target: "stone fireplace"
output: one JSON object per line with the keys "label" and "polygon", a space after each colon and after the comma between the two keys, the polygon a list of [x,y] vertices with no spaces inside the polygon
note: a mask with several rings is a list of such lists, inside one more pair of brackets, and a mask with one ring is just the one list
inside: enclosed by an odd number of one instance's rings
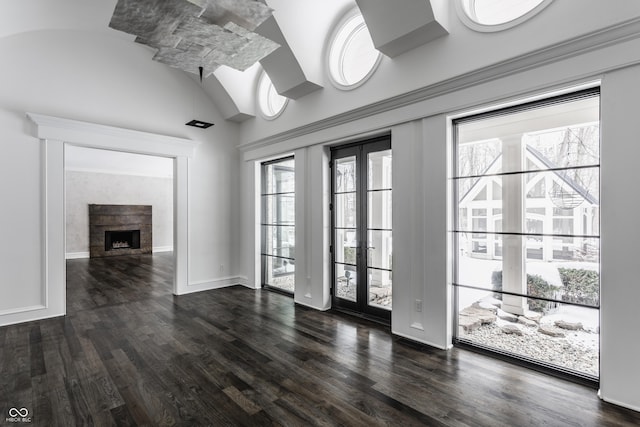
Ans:
{"label": "stone fireplace", "polygon": [[152,206],[144,205],[103,205],[89,204],[90,258],[152,253]]}

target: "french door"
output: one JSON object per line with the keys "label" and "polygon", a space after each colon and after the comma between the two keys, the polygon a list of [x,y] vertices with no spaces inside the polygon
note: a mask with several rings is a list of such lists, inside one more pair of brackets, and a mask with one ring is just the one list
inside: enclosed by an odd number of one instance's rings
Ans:
{"label": "french door", "polygon": [[390,323],[392,303],[392,160],[391,141],[389,135],[360,143],[343,146],[332,149],[331,167],[332,171],[332,244],[331,248],[333,268],[332,302],[334,308],[342,309],[377,318]]}

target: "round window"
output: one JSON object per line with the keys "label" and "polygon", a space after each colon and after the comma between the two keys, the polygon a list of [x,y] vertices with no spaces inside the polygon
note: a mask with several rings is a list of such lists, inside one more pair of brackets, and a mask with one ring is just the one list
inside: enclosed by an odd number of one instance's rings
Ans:
{"label": "round window", "polygon": [[500,31],[512,27],[521,23],[530,18],[546,7],[553,0],[459,0],[458,4],[463,13],[461,15],[463,21],[472,28],[481,31]]}
{"label": "round window", "polygon": [[273,119],[279,116],[284,109],[289,99],[278,94],[272,82],[264,70],[259,80],[257,94],[259,107],[263,116],[268,119]]}
{"label": "round window", "polygon": [[341,89],[350,89],[359,86],[371,75],[380,61],[381,55],[375,48],[362,14],[358,12],[350,12],[339,24],[334,32],[328,55],[329,73],[334,84]]}

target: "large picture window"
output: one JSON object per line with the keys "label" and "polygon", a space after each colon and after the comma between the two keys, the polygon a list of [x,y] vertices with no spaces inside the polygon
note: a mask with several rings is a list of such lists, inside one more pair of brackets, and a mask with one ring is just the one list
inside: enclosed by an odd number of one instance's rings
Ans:
{"label": "large picture window", "polygon": [[261,225],[262,231],[262,286],[292,294],[294,290],[295,256],[295,191],[294,158],[289,157],[284,159],[262,163],[262,189],[261,193],[262,215]]}
{"label": "large picture window", "polygon": [[597,379],[599,374],[599,238],[599,151],[599,90],[590,90],[455,120],[454,125],[455,145],[453,182],[454,200],[454,284],[457,312],[456,342],[481,347],[590,379]]}

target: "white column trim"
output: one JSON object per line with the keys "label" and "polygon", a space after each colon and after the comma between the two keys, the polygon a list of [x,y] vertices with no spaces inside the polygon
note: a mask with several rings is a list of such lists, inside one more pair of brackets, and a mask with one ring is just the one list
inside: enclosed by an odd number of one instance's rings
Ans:
{"label": "white column trim", "polygon": [[188,284],[189,204],[189,183],[190,160],[194,155],[198,143],[187,139],[102,125],[30,113],[26,113],[33,125],[33,135],[42,141],[42,155],[43,159],[42,172],[42,231],[43,241],[42,262],[43,266],[42,291],[42,305],[13,310],[3,318],[2,324],[9,324],[58,316],[66,314],[65,222],[64,153],[65,147],[71,145],[167,157],[175,159],[175,183],[174,204],[175,208],[174,229],[175,242],[174,253],[176,263],[175,270],[174,293],[178,294],[185,290]]}
{"label": "white column trim", "polygon": [[188,293],[189,279],[189,243],[188,239],[190,232],[189,216],[190,208],[190,190],[191,186],[190,173],[191,159],[185,156],[181,156],[174,159],[174,258],[175,262],[174,279],[174,294],[178,295]]}

